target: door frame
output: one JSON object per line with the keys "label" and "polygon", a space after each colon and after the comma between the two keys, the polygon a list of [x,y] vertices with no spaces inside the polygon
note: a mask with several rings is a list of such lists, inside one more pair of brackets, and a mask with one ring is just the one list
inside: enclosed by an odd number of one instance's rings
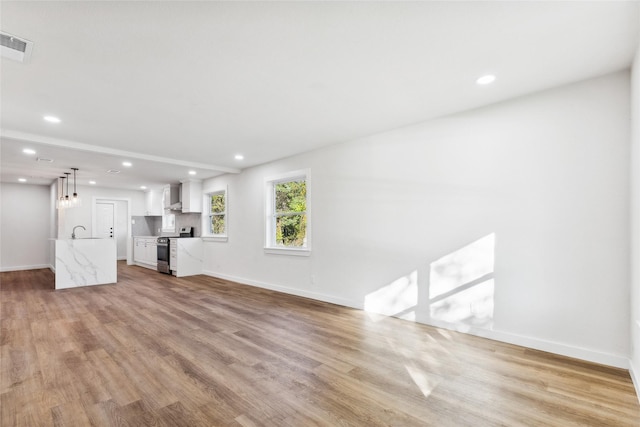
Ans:
{"label": "door frame", "polygon": [[[132,236],[131,211],[131,198],[125,198],[98,196],[92,196],[92,237],[96,237],[96,215],[97,217],[96,209],[98,201],[109,202],[123,201],[126,202],[127,221],[126,244],[126,259],[127,265],[133,265],[132,242],[131,234]],[[114,208],[114,225],[115,223],[117,214]]]}

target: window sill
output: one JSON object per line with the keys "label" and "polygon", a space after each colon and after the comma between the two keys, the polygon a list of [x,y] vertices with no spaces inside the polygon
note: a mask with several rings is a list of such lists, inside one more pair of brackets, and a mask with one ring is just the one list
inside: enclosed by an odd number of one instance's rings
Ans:
{"label": "window sill", "polygon": [[226,242],[228,241],[228,237],[226,236],[202,236],[202,240],[204,241],[211,242]]}
{"label": "window sill", "polygon": [[307,257],[311,255],[311,250],[308,248],[285,248],[265,247],[264,250],[267,254],[283,255],[298,256]]}

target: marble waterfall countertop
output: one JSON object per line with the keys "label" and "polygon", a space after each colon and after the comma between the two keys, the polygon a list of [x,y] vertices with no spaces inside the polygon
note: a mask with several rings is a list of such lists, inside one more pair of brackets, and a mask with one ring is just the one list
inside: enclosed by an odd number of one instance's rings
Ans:
{"label": "marble waterfall countertop", "polygon": [[86,239],[75,239],[55,240],[55,288],[59,289],[113,283],[117,282],[117,251],[115,239],[105,238],[90,238]]}
{"label": "marble waterfall countertop", "polygon": [[175,242],[176,247],[175,260],[173,257],[170,263],[171,269],[175,271],[177,277],[182,277],[200,274],[202,274],[203,268],[203,240],[199,237],[192,238],[179,238],[170,240],[171,243]]}

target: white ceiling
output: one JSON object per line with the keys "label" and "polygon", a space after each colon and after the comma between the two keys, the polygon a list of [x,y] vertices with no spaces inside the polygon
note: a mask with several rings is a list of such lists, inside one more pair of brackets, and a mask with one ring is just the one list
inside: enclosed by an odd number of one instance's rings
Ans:
{"label": "white ceiling", "polygon": [[[202,179],[318,148],[630,67],[637,43],[640,17],[639,2],[496,2],[152,2],[51,2],[1,1],[1,30],[35,42],[29,63],[1,59],[1,181],[15,182],[20,175],[35,183],[50,183],[71,167],[80,167],[79,180],[95,179],[99,185],[131,189],[189,178],[185,171],[195,168]],[[55,159],[47,165],[21,153],[27,145],[37,150],[37,156]],[[491,86],[476,86],[475,79],[489,72],[498,77]],[[43,115],[57,115],[63,122],[53,125],[42,120]],[[106,174],[109,168],[122,169],[121,175]],[[134,167],[122,168],[122,160],[132,160]],[[241,162],[233,158],[238,152],[246,157]]]}

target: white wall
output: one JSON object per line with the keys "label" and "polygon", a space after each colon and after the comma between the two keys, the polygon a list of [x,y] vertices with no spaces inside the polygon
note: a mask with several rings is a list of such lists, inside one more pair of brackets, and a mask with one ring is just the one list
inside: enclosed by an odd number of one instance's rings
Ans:
{"label": "white wall", "polygon": [[93,198],[98,198],[108,200],[131,199],[131,216],[144,215],[145,207],[145,199],[144,192],[89,186],[77,186],[78,192],[82,200],[82,205],[78,207],[59,211],[60,218],[58,234],[59,238],[70,238],[75,225],[81,225],[85,227],[86,231],[79,229],[77,234],[81,237],[88,237],[92,236],[92,210]]}
{"label": "white wall", "polygon": [[58,182],[54,181],[49,187],[49,236],[50,240],[49,251],[49,258],[50,268],[55,271],[55,240],[57,236],[58,230],[58,211],[56,207],[58,195]]}
{"label": "white wall", "polygon": [[[622,72],[484,108],[361,139],[208,180],[204,184],[204,191],[228,184],[229,242],[208,242],[205,247],[205,270],[209,274],[359,308],[370,306],[379,312],[474,333],[497,339],[626,368],[629,354],[629,73]],[[312,255],[308,258],[264,254],[264,178],[276,174],[310,167],[313,240]],[[449,289],[451,297],[432,305],[434,296]]]}
{"label": "white wall", "polygon": [[50,266],[51,230],[51,195],[49,186],[6,183],[1,183],[0,206],[1,210],[0,227],[0,271],[45,268]]}
{"label": "white wall", "polygon": [[631,84],[631,109],[632,113],[631,128],[631,205],[631,316],[630,320],[631,336],[631,373],[638,394],[640,397],[640,46],[636,53],[632,69]]}

